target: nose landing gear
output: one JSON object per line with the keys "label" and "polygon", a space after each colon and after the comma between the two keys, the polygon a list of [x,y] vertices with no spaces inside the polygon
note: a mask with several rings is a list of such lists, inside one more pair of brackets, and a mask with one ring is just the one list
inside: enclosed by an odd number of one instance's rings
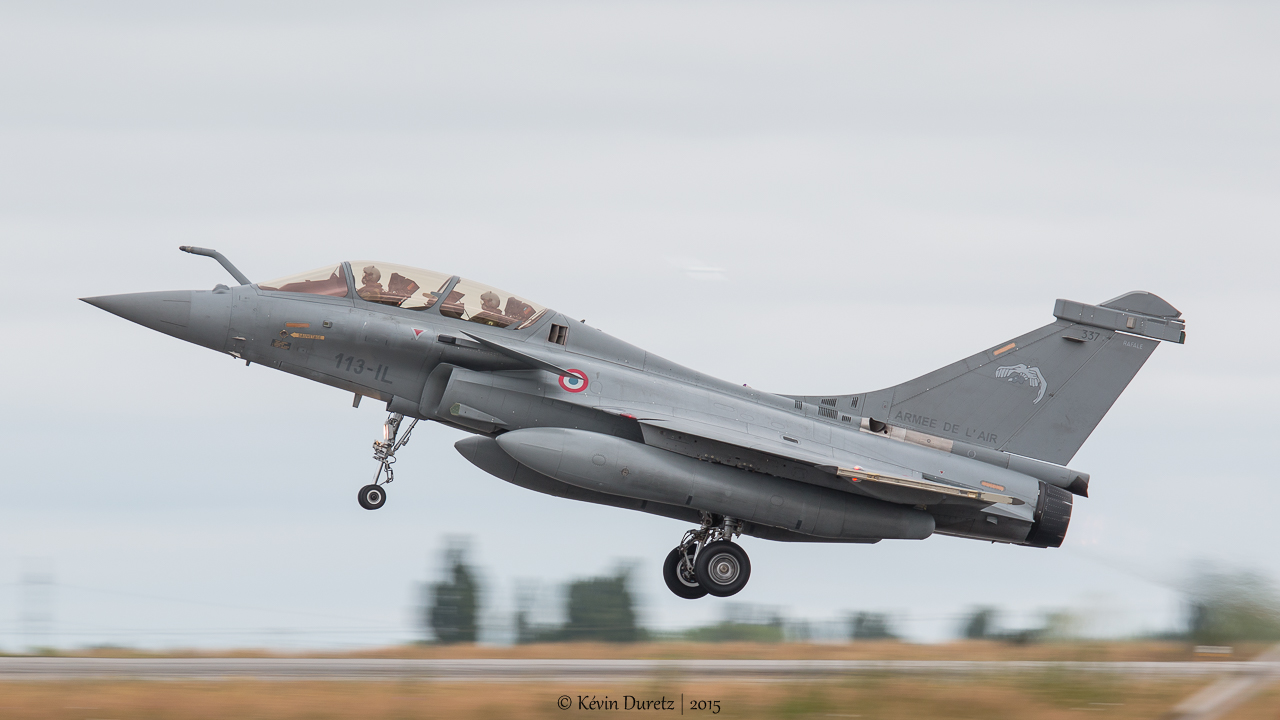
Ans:
{"label": "nose landing gear", "polygon": [[[402,413],[391,413],[383,424],[383,440],[373,442],[374,453],[373,458],[379,462],[379,467],[372,484],[362,487],[358,494],[358,500],[361,507],[368,510],[375,510],[383,506],[386,500],[385,486],[394,480],[392,465],[396,462],[395,453],[408,442],[411,434],[418,421],[414,418],[401,437],[397,438],[403,417]],[[385,473],[385,480],[381,479]]]}
{"label": "nose landing gear", "polygon": [[702,513],[702,527],[686,532],[680,544],[669,553],[663,564],[664,579],[669,589],[680,598],[696,599],[709,594],[718,597],[732,596],[744,587],[749,579],[751,570],[749,558],[743,549],[733,542],[733,538],[741,533],[741,522],[727,517],[720,520],[708,513]]}

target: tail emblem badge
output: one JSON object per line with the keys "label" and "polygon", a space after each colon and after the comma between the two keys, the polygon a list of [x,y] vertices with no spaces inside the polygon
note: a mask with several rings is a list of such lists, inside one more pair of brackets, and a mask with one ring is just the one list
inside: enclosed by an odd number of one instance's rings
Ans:
{"label": "tail emblem badge", "polygon": [[1002,366],[996,369],[996,378],[1006,378],[1008,382],[1020,384],[1024,382],[1033,388],[1038,388],[1039,392],[1032,404],[1038,404],[1044,397],[1047,386],[1047,381],[1038,367],[1029,367],[1023,363],[1011,366]]}

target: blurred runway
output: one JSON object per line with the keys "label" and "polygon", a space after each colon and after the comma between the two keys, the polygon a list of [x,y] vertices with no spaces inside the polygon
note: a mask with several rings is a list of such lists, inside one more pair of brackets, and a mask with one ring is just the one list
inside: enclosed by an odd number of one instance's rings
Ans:
{"label": "blurred runway", "polygon": [[[1280,659],[1280,644],[1277,644],[1246,665],[1264,669],[1264,671],[1226,676],[1198,692],[1177,706],[1166,716],[1168,720],[1214,720],[1249,701],[1277,680],[1274,667]],[[1267,666],[1272,667],[1271,672],[1264,672]]]}
{"label": "blurred runway", "polygon": [[0,657],[0,682],[101,679],[174,680],[221,680],[244,679],[334,681],[542,682],[573,682],[647,679],[781,681],[836,678],[849,675],[900,674],[955,675],[1063,672],[1111,673],[1133,676],[1198,677],[1221,675],[1280,678],[1280,661],[1256,662],[1030,662],[777,660],[531,660],[485,659],[457,660],[417,659],[182,658],[139,659],[45,657]]}

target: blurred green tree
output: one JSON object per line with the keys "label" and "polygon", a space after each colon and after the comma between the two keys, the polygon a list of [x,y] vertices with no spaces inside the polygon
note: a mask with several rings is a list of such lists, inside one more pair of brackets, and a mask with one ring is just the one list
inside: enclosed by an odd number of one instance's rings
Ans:
{"label": "blurred green tree", "polygon": [[1187,635],[1197,643],[1219,645],[1243,641],[1280,641],[1280,602],[1272,585],[1266,578],[1255,573],[1242,571],[1217,571],[1202,565],[1195,569],[1186,584],[1188,603]]}
{"label": "blurred green tree", "polygon": [[629,572],[621,571],[614,576],[590,578],[571,582],[567,589],[567,621],[562,630],[563,638],[568,641],[589,640],[599,640],[609,642],[636,642],[640,635],[633,598],[628,588]]}
{"label": "blurred green tree", "polygon": [[859,612],[850,617],[849,623],[851,640],[897,639],[892,630],[890,620],[885,613]]}
{"label": "blurred green tree", "polygon": [[991,607],[977,607],[972,610],[962,623],[961,632],[962,636],[967,639],[985,639],[998,636],[998,611]]}
{"label": "blurred green tree", "polygon": [[466,549],[464,545],[454,543],[445,552],[446,579],[430,585],[430,602],[426,610],[426,623],[437,642],[446,644],[475,642],[478,634],[478,617],[480,593],[474,570],[466,561]]}

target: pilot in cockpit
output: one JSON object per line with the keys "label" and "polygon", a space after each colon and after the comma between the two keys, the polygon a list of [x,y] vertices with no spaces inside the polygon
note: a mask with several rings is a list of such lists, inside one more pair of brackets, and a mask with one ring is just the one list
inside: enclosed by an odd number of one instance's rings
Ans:
{"label": "pilot in cockpit", "polygon": [[492,291],[486,291],[481,295],[482,311],[495,314],[501,314],[501,297]]}
{"label": "pilot in cockpit", "polygon": [[376,266],[369,265],[363,268],[362,281],[362,286],[358,289],[357,294],[363,299],[370,302],[381,302],[384,291],[383,287],[380,282],[381,278],[381,273]]}

